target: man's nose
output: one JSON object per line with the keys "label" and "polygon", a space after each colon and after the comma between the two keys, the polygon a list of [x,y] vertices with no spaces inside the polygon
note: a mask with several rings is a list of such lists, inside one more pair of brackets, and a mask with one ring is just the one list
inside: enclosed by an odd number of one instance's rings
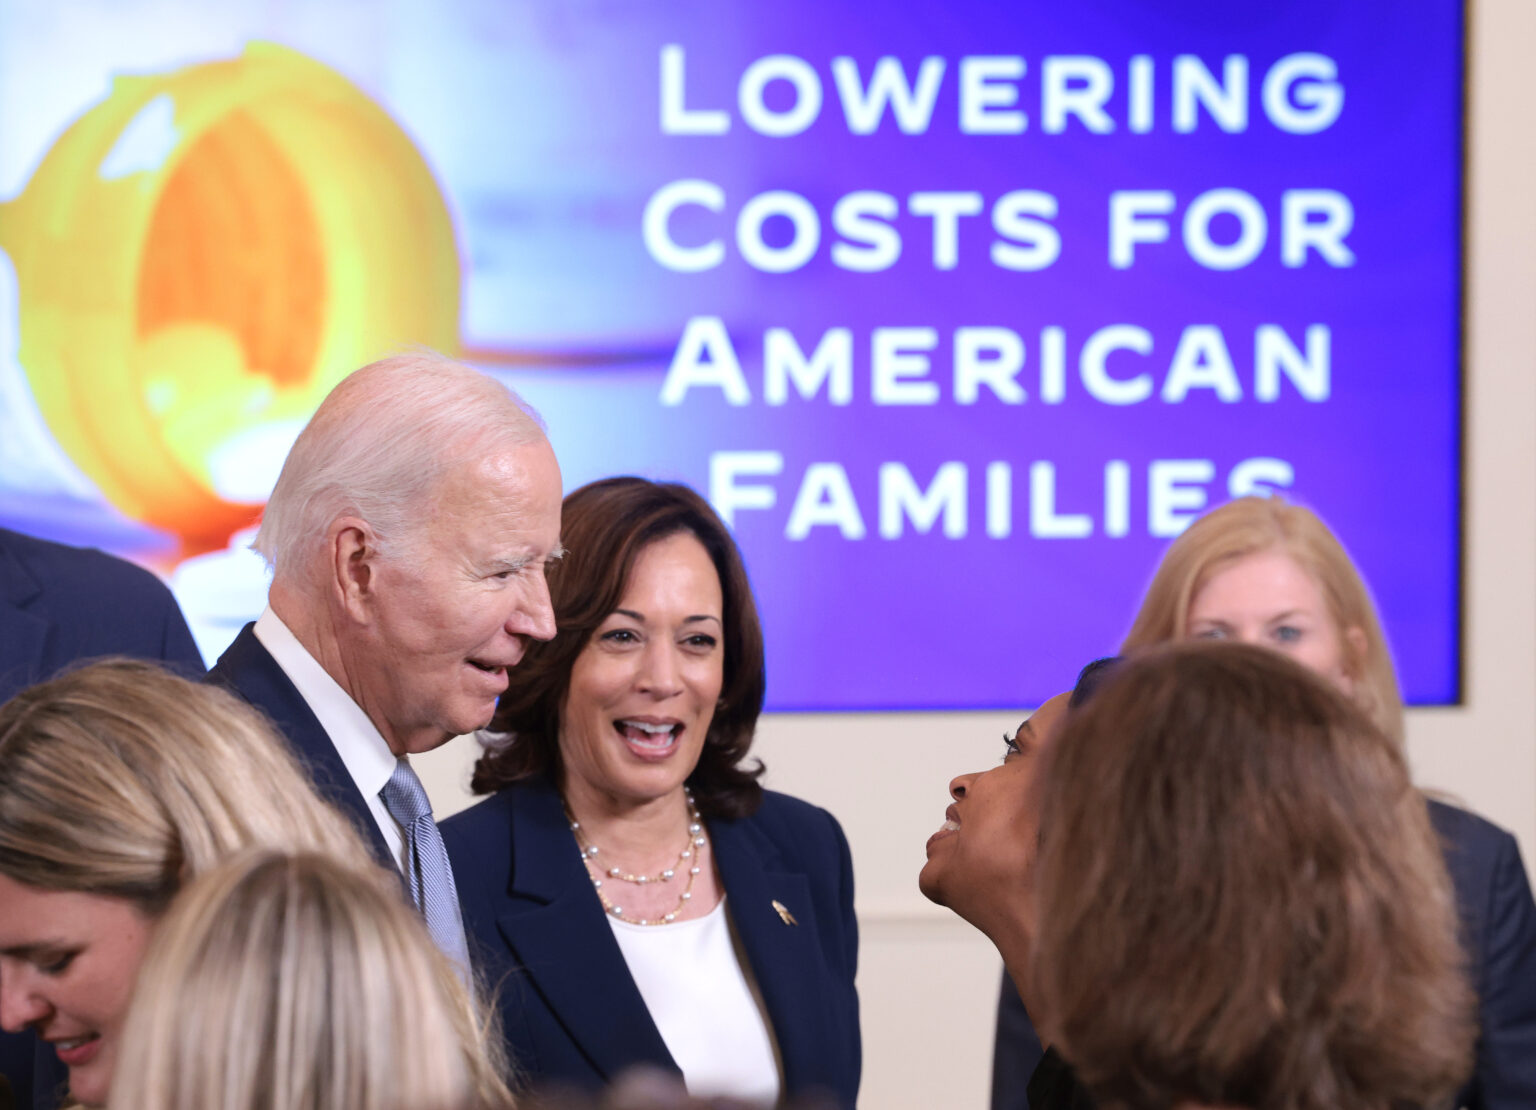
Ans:
{"label": "man's nose", "polygon": [[547,581],[543,573],[539,573],[533,581],[528,595],[514,610],[507,622],[507,631],[515,635],[525,635],[537,640],[550,641],[556,633],[556,624]]}

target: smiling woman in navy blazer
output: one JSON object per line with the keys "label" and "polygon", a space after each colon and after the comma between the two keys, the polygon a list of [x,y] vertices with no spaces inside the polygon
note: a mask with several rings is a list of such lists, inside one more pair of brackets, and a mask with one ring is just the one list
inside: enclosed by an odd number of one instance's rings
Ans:
{"label": "smiling woman in navy blazer", "polygon": [[602,1087],[638,1064],[678,1073],[695,1095],[728,1095],[761,1104],[820,1092],[853,1107],[860,1073],[853,880],[848,845],[834,817],[815,806],[760,788],[761,764],[744,764],[765,693],[761,631],[740,553],[707,502],[686,487],[623,477],[592,483],[565,498],[561,536],[570,553],[547,571],[559,631],[553,642],[534,644],[509,677],[495,726],[508,735],[476,766],[475,790],[496,794],[442,824],[478,969],[495,993],[512,1060],[532,1086]]}

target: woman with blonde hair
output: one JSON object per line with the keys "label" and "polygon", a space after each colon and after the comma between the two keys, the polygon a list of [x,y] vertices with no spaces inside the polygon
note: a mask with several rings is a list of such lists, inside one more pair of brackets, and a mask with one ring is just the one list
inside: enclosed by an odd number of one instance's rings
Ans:
{"label": "woman with blonde hair", "polygon": [[1423,798],[1412,786],[1402,751],[1355,706],[1302,667],[1254,647],[1177,644],[1152,649],[1119,665],[1085,705],[1069,713],[1044,762],[1037,860],[1021,911],[1035,920],[1032,966],[1019,975],[1047,1038],[1103,1107],[1242,1107],[1269,1110],[1362,1110],[1446,1106],[1470,1065],[1475,1030],[1473,997],[1462,970],[1453,892]]}
{"label": "woman with blonde hair", "polygon": [[105,1104],[120,1051],[124,1017],[137,968],[159,917],[183,884],[232,854],[249,847],[326,852],[361,870],[375,867],[366,849],[341,817],[317,798],[304,773],[260,717],[224,690],[183,680],[152,664],[109,659],[32,687],[0,706],[0,1025],[10,1032],[32,1031],[50,1046],[67,1069],[70,1097],[88,1105]]}
{"label": "woman with blonde hair", "polygon": [[221,865],[188,885],[162,919],[142,965],[127,1018],[123,1054],[108,1106],[130,1110],[496,1110],[512,1105],[495,1066],[479,1051],[483,1039],[476,1010],[456,974],[385,871],[365,872],[323,855],[252,852]]}
{"label": "woman with blonde hair", "polygon": [[1262,644],[1289,655],[1328,678],[1357,703],[1388,736],[1400,742],[1404,734],[1402,702],[1389,649],[1368,590],[1343,545],[1314,512],[1276,497],[1243,497],[1199,517],[1166,550],[1121,650],[1187,639],[1234,639]]}
{"label": "woman with blonde hair", "polygon": [[[1391,655],[1367,587],[1344,547],[1319,517],[1305,507],[1275,497],[1238,499],[1204,514],[1168,547],[1122,647],[1127,651],[1174,640],[1205,639],[1257,644],[1285,654],[1327,679],[1350,698],[1399,746],[1404,740],[1403,706]],[[1440,839],[1456,890],[1462,931],[1479,1000],[1480,1035],[1476,1061],[1457,1104],[1478,1110],[1536,1106],[1536,908],[1516,841],[1508,832],[1461,808],[1431,798],[1428,812]]]}

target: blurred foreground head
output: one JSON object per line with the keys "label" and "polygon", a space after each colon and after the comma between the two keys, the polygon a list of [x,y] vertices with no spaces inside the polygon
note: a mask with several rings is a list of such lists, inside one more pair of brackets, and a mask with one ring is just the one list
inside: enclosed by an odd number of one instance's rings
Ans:
{"label": "blurred foreground head", "polygon": [[384,871],[362,872],[316,854],[251,853],[227,863],[187,887],[159,925],[138,979],[110,1107],[165,1110],[505,1110],[512,1105],[498,1067],[484,1055],[485,1030],[455,971],[433,945],[420,918],[400,897],[397,882]]}
{"label": "blurred foreground head", "polygon": [[373,869],[371,859],[350,826],[316,796],[307,777],[259,715],[224,690],[184,680],[150,663],[110,659],[81,668],[20,693],[0,707],[0,1024],[10,1031],[29,1029],[53,1046],[68,1069],[71,1096],[89,1105],[104,1103],[119,1053],[123,1019],[139,960],[158,919],[181,886],[234,853],[250,847],[327,852],[355,867]]}
{"label": "blurred foreground head", "polygon": [[160,914],[183,883],[239,850],[252,847],[324,851],[368,866],[370,858],[346,820],[320,800],[285,744],[258,712],[219,687],[185,680],[152,663],[117,658],[94,663],[28,689],[0,707],[0,876],[41,889],[115,897],[151,916]]}
{"label": "blurred foreground head", "polygon": [[1411,784],[1400,747],[1331,686],[1273,651],[1241,645],[1182,644],[1156,648],[1118,664],[1092,699],[1068,715],[1046,767],[1037,878],[1038,936],[1030,996],[1038,999],[1046,1034],[1104,1106],[1166,1107],[1181,1104],[1308,1110],[1378,1110],[1399,1105],[1432,1106],[1449,1098],[1469,1069],[1474,1036],[1473,1001],[1458,943],[1452,890],[1422,796]]}

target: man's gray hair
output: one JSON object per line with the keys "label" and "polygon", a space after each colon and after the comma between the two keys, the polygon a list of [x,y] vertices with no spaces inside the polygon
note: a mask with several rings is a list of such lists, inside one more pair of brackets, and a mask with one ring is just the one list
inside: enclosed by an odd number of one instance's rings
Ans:
{"label": "man's gray hair", "polygon": [[354,371],[328,394],[291,448],[269,500],[253,546],[279,576],[305,575],[329,526],[341,515],[356,515],[372,527],[382,550],[391,551],[411,538],[424,505],[446,473],[472,459],[542,440],[542,422],[515,392],[493,378],[434,352],[424,351],[391,356]]}

